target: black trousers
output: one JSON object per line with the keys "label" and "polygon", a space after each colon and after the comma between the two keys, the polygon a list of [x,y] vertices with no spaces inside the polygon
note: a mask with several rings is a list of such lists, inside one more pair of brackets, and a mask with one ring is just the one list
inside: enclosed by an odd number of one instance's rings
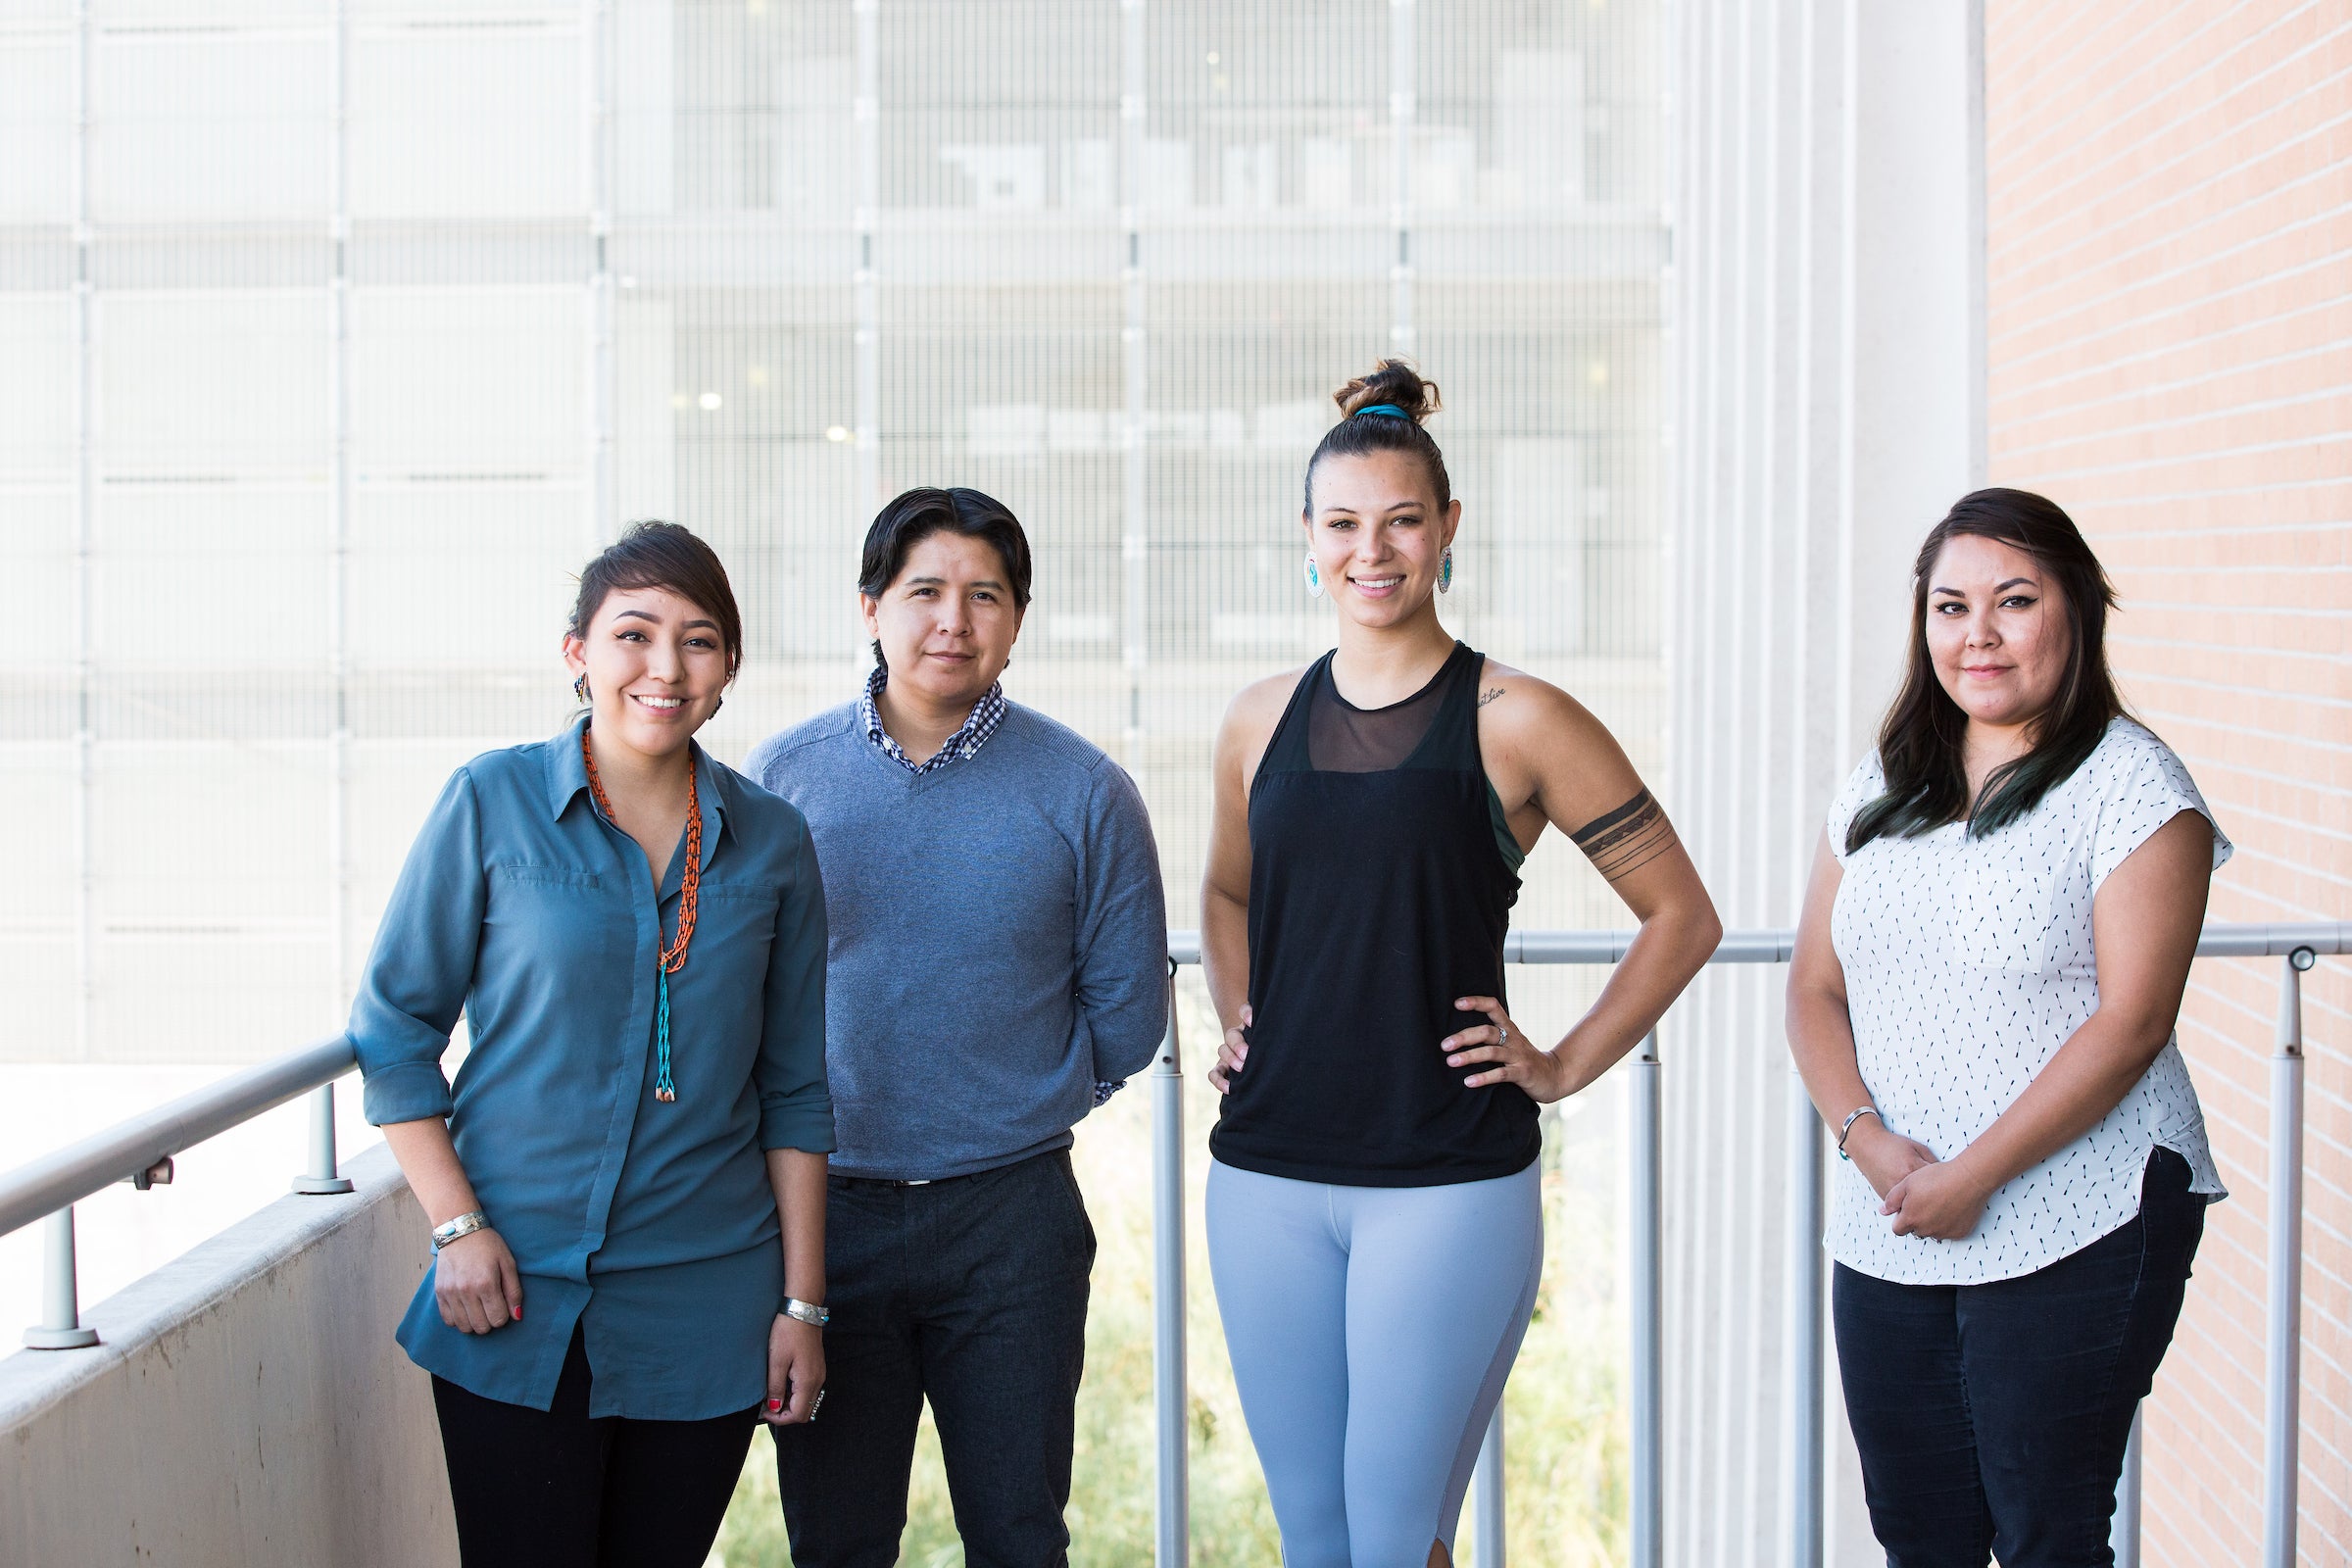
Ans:
{"label": "black trousers", "polygon": [[968,1568],[1060,1568],[1066,1561],[1075,1400],[1083,1368],[1085,1320],[1096,1241],[1065,1150],[969,1177],[913,1187],[838,1177],[830,1181],[827,1221],[827,1397],[816,1422],[774,1429],[782,1503],[797,1568],[890,1568],[897,1563],[921,1405],[929,1399],[940,1438],[953,1506]]}
{"label": "black trousers", "polygon": [[2191,1170],[2180,1153],[2159,1147],[2146,1163],[2140,1215],[2078,1251],[2027,1276],[1984,1284],[1952,1287],[1896,1285],[1838,1265],[1832,1290],[1844,1398],[1859,1451],[1872,1525],[1892,1568],[1982,1568],[1994,1555],[2005,1568],[2108,1568],[2114,1499],[2135,1405],[2147,1393],[2176,1327],[2205,1218],[2206,1199],[2188,1192]]}
{"label": "black trousers", "polygon": [[462,1557],[466,1568],[702,1568],[717,1534],[747,1454],[758,1408],[697,1422],[588,1416],[591,1375],[582,1334],[575,1329],[550,1411],[486,1398],[437,1377],[432,1386],[450,1478]]}

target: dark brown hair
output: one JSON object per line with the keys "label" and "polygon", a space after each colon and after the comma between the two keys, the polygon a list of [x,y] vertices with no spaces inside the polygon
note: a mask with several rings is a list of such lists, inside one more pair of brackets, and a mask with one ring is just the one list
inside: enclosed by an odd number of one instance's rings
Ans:
{"label": "dark brown hair", "polygon": [[567,634],[584,640],[591,622],[609,596],[616,591],[662,588],[689,601],[716,621],[727,658],[730,680],[739,667],[743,649],[741,617],[725,569],[713,549],[684,526],[672,522],[650,520],[631,524],[581,571]]}
{"label": "dark brown hair", "polygon": [[[1437,384],[1423,379],[1405,361],[1384,358],[1368,375],[1351,379],[1333,395],[1345,416],[1324,435],[1310,459],[1305,474],[1303,510],[1311,515],[1313,479],[1316,468],[1327,457],[1366,455],[1382,451],[1407,452],[1422,462],[1427,470],[1441,513],[1451,503],[1449,479],[1442,453],[1423,425],[1425,418],[1443,409]],[[1358,411],[1386,406],[1400,411],[1401,415],[1364,414]]]}
{"label": "dark brown hair", "polygon": [[[1883,723],[1878,742],[1886,792],[1857,811],[1846,836],[1849,855],[1879,836],[1910,837],[1967,817],[1969,836],[1984,838],[2030,812],[2051,789],[2071,776],[2098,746],[2111,720],[2126,711],[2106,659],[2103,637],[2106,614],[2117,604],[2112,586],[2082,534],[2064,511],[2039,494],[1993,487],[1963,496],[1925,538],[1915,562],[1909,654],[1905,679]],[[2034,559],[2063,606],[2072,638],[2067,663],[2051,705],[2034,723],[2033,750],[1990,773],[1970,811],[1962,746],[1969,719],[1936,679],[1926,631],[1932,571],[1946,543],[1965,534],[2008,544]]]}

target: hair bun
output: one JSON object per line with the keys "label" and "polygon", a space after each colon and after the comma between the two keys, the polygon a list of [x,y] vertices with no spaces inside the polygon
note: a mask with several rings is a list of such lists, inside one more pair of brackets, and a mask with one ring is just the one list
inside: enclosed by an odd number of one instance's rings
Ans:
{"label": "hair bun", "polygon": [[1387,404],[1403,411],[1417,425],[1442,408],[1438,385],[1422,378],[1412,367],[1401,359],[1383,359],[1370,373],[1350,380],[1333,395],[1344,415],[1353,416],[1360,409]]}

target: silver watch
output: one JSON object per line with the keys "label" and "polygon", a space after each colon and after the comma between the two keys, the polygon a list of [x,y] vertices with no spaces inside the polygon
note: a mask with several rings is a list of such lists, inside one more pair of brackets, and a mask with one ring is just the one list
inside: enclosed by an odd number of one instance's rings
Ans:
{"label": "silver watch", "polygon": [[787,1298],[781,1313],[796,1320],[822,1329],[829,1320],[829,1310],[824,1306],[796,1298]]}

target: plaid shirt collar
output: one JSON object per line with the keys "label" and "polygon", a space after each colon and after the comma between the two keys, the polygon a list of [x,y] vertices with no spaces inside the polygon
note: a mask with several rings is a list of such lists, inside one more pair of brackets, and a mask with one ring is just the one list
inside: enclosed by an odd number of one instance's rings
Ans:
{"label": "plaid shirt collar", "polygon": [[976,755],[999,726],[1008,707],[998,682],[975,704],[966,720],[930,759],[919,764],[910,760],[883,726],[878,710],[878,697],[888,684],[888,667],[878,664],[868,675],[860,703],[860,718],[868,739],[888,757],[918,777]]}

